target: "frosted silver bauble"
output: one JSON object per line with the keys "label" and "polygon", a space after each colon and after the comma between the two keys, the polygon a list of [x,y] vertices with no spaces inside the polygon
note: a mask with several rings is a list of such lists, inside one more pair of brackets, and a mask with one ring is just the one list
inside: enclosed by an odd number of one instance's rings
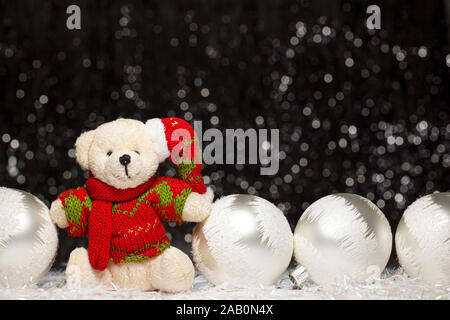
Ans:
{"label": "frosted silver bauble", "polygon": [[46,205],[33,195],[23,191],[9,188],[0,187],[0,287],[19,287],[38,282],[48,271],[52,265],[56,254],[58,243],[57,231],[49,216],[49,210]]}
{"label": "frosted silver bauble", "polygon": [[193,233],[192,244],[193,258],[197,268],[209,281],[216,285],[224,283],[239,286],[274,284],[287,268],[292,257],[293,247],[293,235],[287,220],[280,209],[268,201],[257,196],[236,194],[221,198],[213,204],[212,213],[205,221],[197,225]]}
{"label": "frosted silver bauble", "polygon": [[341,284],[347,282],[366,282],[371,279],[378,277],[384,269],[390,256],[392,247],[392,235],[389,223],[379,208],[366,198],[353,194],[342,193],[327,196],[318,200],[308,207],[299,220],[294,232],[294,253],[296,261],[305,268],[310,278],[316,283],[321,285],[332,284]]}
{"label": "frosted silver bauble", "polygon": [[410,277],[419,278],[430,282],[446,284],[450,283],[450,193],[447,192],[428,195],[416,200],[405,211],[398,225],[395,236],[396,251],[401,265]]}

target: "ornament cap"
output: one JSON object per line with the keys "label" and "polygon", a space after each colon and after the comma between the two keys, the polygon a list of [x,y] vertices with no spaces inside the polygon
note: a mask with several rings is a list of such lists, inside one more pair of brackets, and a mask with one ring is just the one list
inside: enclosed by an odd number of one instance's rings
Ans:
{"label": "ornament cap", "polygon": [[291,279],[294,283],[296,287],[301,287],[305,281],[306,281],[309,279],[309,275],[305,268],[304,267],[300,265],[294,270],[289,275]]}

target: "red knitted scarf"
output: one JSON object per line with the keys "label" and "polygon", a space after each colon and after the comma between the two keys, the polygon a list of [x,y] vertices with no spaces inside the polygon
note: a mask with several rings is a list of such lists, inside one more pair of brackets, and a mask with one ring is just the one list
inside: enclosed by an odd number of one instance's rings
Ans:
{"label": "red knitted scarf", "polygon": [[132,200],[149,190],[157,177],[154,176],[144,183],[134,188],[124,189],[118,189],[103,182],[97,179],[91,175],[86,184],[86,188],[92,201],[92,208],[89,219],[89,228],[88,232],[89,238],[89,245],[88,250],[90,263],[93,268],[99,270],[103,270],[108,266],[110,255],[110,242],[113,229],[112,220],[112,203]]}

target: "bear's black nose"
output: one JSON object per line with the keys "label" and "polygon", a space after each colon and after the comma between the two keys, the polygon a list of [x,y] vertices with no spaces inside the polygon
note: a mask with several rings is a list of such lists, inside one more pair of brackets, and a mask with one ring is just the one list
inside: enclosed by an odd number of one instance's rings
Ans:
{"label": "bear's black nose", "polygon": [[119,161],[122,165],[127,166],[131,161],[131,157],[127,154],[122,155],[119,159]]}

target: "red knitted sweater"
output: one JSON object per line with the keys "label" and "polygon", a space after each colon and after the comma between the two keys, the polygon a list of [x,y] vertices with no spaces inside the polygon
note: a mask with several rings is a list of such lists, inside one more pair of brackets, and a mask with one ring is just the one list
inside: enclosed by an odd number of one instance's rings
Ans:
{"label": "red knitted sweater", "polygon": [[[170,242],[166,234],[165,229],[160,219],[170,222],[182,223],[182,211],[186,200],[193,188],[197,189],[195,185],[176,179],[165,177],[155,177],[148,182],[146,191],[130,200],[123,201],[123,199],[112,204],[111,211],[111,218],[107,218],[112,225],[110,235],[103,231],[108,230],[108,227],[101,228],[96,235],[95,243],[90,229],[95,227],[88,224],[93,208],[93,204],[100,196],[91,197],[85,187],[67,190],[58,196],[64,207],[69,225],[67,229],[70,236],[84,236],[89,232],[90,239],[89,252],[91,264],[94,268],[102,270],[106,267],[108,261],[119,262],[141,261],[157,255],[170,246]],[[103,240],[103,243],[109,243],[109,252],[103,253],[97,246],[97,237],[110,237],[109,242]],[[205,189],[202,178],[199,190],[194,190],[204,194]],[[92,258],[92,254],[103,254],[102,259]],[[104,260],[106,255],[106,263],[97,263],[96,260]],[[97,224],[102,220],[95,219]]]}

